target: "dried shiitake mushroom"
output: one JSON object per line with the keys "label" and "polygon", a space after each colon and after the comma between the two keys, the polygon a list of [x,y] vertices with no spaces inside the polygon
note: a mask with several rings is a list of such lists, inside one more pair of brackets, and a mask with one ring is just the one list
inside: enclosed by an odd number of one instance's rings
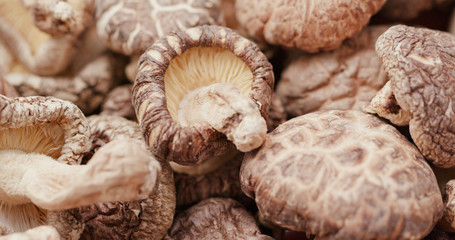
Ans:
{"label": "dried shiitake mushroom", "polygon": [[262,234],[253,217],[242,205],[234,200],[227,198],[211,198],[202,201],[176,216],[174,223],[164,240],[184,240],[199,239],[203,240],[214,239],[244,239],[267,240],[274,239],[269,236]]}
{"label": "dried shiitake mushroom", "polygon": [[223,197],[232,198],[246,205],[251,204],[250,199],[244,195],[240,187],[239,171],[244,154],[240,153],[228,162],[226,162],[213,171],[206,173],[184,173],[176,172],[174,173],[177,198],[177,208],[180,209],[188,207],[208,198],[215,197]]}
{"label": "dried shiitake mushroom", "polygon": [[376,113],[380,116],[388,119],[393,123],[399,125],[409,125],[410,134],[414,142],[425,157],[437,167],[455,167],[455,103],[455,94],[453,86],[455,82],[455,59],[451,56],[455,56],[455,35],[435,30],[398,25],[391,28],[378,38],[376,45],[376,50],[382,62],[390,82],[382,89],[365,110],[372,113]]}
{"label": "dried shiitake mushroom", "polygon": [[375,116],[352,110],[333,110],[311,113],[295,118],[284,123],[267,135],[265,142],[260,149],[246,154],[240,172],[242,190],[256,201],[259,211],[265,219],[284,228],[313,234],[322,239],[420,239],[429,233],[443,213],[442,197],[434,174],[422,155],[410,142],[393,127],[385,123]]}
{"label": "dried shiitake mushroom", "polygon": [[383,15],[389,18],[397,19],[402,20],[407,20],[415,18],[419,15],[419,13],[433,8],[436,6],[447,5],[454,0],[387,0],[380,12]]}
{"label": "dried shiitake mushroom", "polygon": [[93,156],[90,163],[85,166],[80,166],[82,158],[90,149],[89,134],[89,126],[82,112],[73,103],[50,97],[8,98],[0,94],[0,158],[2,162],[0,184],[0,229],[6,229],[5,234],[18,231],[23,231],[36,226],[46,224],[53,210],[57,211],[77,207],[96,202],[109,201],[127,201],[146,197],[153,189],[160,169],[158,164],[145,157],[135,162],[128,161],[127,155],[134,153],[139,149],[135,141],[123,142],[111,142]]}
{"label": "dried shiitake mushroom", "polygon": [[133,82],[137,72],[137,62],[140,55],[155,41],[171,31],[182,30],[193,27],[206,24],[215,25],[223,25],[223,19],[220,8],[220,4],[218,0],[195,0],[153,1],[123,0],[96,0],[96,6],[97,28],[98,34],[108,47],[115,51],[119,52],[132,57],[127,72],[127,77]]}
{"label": "dried shiitake mushroom", "polygon": [[241,26],[245,28],[249,35],[259,40],[267,42],[271,44],[300,49],[307,52],[317,52],[321,50],[329,50],[334,49],[341,45],[343,40],[354,36],[369,22],[370,17],[378,11],[386,1],[384,0],[365,0],[311,1],[307,0],[299,1],[292,1],[276,0],[272,1],[254,0],[236,0],[236,15]]}
{"label": "dried shiitake mushroom", "polygon": [[450,232],[454,232],[455,230],[455,179],[450,180],[446,183],[445,188],[444,199],[443,197],[445,207],[444,212],[444,214],[439,223],[438,226],[443,229]]}
{"label": "dried shiitake mushroom", "polygon": [[100,115],[104,115],[121,116],[127,118],[127,119],[136,121],[136,115],[131,101],[132,97],[132,84],[127,84],[119,86],[114,88],[107,94],[101,107],[101,111]]}
{"label": "dried shiitake mushroom", "polygon": [[100,106],[104,100],[105,96],[113,86],[117,84],[123,75],[123,72],[118,70],[122,70],[126,63],[122,57],[107,53],[100,56],[94,60],[86,64],[86,66],[76,73],[68,73],[63,75],[48,77],[40,76],[29,73],[9,73],[4,76],[9,83],[16,88],[20,95],[24,97],[37,95],[44,96],[53,96],[65,100],[70,101],[77,105],[85,114],[90,114]]}
{"label": "dried shiitake mushroom", "polygon": [[276,128],[279,124],[284,123],[287,119],[287,114],[284,107],[282,102],[276,93],[273,93],[270,105],[270,109],[268,114],[267,125],[268,131],[270,132]]}
{"label": "dried shiitake mushroom", "polygon": [[364,28],[361,33],[354,38],[344,41],[341,47],[331,52],[315,54],[306,54],[302,53],[295,57],[291,62],[284,70],[277,87],[277,93],[282,101],[289,116],[293,117],[319,110],[345,110],[349,109],[358,110],[362,110],[383,86],[387,81],[386,75],[376,54],[375,47],[375,43],[377,39],[382,33],[388,29],[388,26],[372,26]]}
{"label": "dried shiitake mushroom", "polygon": [[166,160],[185,165],[197,165],[209,159],[214,160],[227,154],[235,156],[235,147],[242,152],[247,152],[261,145],[267,130],[265,120],[268,112],[274,81],[272,66],[254,43],[240,36],[228,28],[207,25],[171,33],[154,43],[141,57],[138,74],[133,87],[133,104],[145,138],[153,153]]}
{"label": "dried shiitake mushroom", "polygon": [[59,234],[55,228],[51,226],[38,226],[40,227],[33,228],[24,232],[18,233],[13,233],[5,236],[1,236],[3,235],[0,228],[0,240],[59,240],[61,239]]}
{"label": "dried shiitake mushroom", "polygon": [[[77,221],[82,223],[82,239],[141,239],[158,240],[162,239],[172,224],[175,208],[175,190],[172,170],[167,162],[158,160],[161,166],[161,172],[155,191],[142,200],[123,202],[98,203],[76,209],[70,210],[71,214]],[[93,115],[87,118],[90,124],[92,148],[90,153],[84,159],[88,158],[88,164],[90,164],[90,158],[94,151],[95,155],[112,141],[120,141],[124,142],[135,141],[141,147],[134,152],[128,152],[129,156],[129,161],[138,161],[138,151],[144,152],[144,156],[150,155],[138,124],[118,116],[103,116]]]}
{"label": "dried shiitake mushroom", "polygon": [[64,70],[70,62],[72,55],[74,54],[79,36],[87,27],[91,21],[91,14],[93,10],[92,0],[73,1],[49,0],[32,1],[28,0],[16,1],[2,0],[0,3],[0,39],[6,44],[17,61],[31,72],[41,75],[54,75]]}

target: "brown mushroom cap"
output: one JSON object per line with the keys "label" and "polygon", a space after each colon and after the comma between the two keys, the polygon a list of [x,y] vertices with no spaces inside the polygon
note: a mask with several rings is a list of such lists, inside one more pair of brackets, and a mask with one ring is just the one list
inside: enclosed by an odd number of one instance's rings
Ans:
{"label": "brown mushroom cap", "polygon": [[174,223],[164,240],[170,240],[174,239],[178,240],[203,239],[248,239],[267,240],[274,239],[261,233],[253,217],[241,204],[234,200],[226,198],[211,198],[202,201],[176,216]]}
{"label": "brown mushroom cap", "polygon": [[278,225],[292,230],[309,232],[325,239],[419,239],[429,233],[441,216],[443,209],[442,198],[434,174],[419,151],[394,128],[375,117],[358,111],[348,110],[334,110],[312,113],[295,118],[286,122],[267,135],[266,140],[260,149],[246,154],[240,173],[242,189],[247,195],[254,198],[260,211],[264,218]]}
{"label": "brown mushroom cap", "polygon": [[284,70],[277,86],[277,94],[282,101],[288,114],[293,117],[319,110],[345,110],[349,109],[358,110],[362,110],[383,86],[387,80],[386,75],[376,54],[375,47],[375,43],[377,39],[382,33],[388,29],[388,26],[370,26],[363,29],[361,33],[354,38],[344,41],[341,47],[331,52],[315,54],[299,54]]}
{"label": "brown mushroom cap", "polygon": [[101,115],[106,115],[121,116],[126,118],[130,120],[136,121],[136,115],[131,101],[132,97],[132,90],[133,84],[126,84],[124,85],[118,86],[114,88],[107,94],[101,107]]}
{"label": "brown mushroom cap", "polygon": [[[155,42],[141,57],[138,74],[133,89],[133,104],[145,138],[153,153],[164,159],[187,165],[200,163],[211,157],[225,154],[233,149],[233,144],[227,140],[226,136],[205,124],[196,124],[183,128],[176,120],[178,104],[185,94],[196,88],[204,87],[217,82],[230,82],[236,87],[241,90],[241,94],[249,98],[248,107],[256,108],[255,102],[263,118],[266,120],[274,82],[274,78],[271,65],[256,45],[227,28],[215,26],[203,26],[181,31],[176,31]],[[239,117],[233,116],[233,121]],[[176,61],[181,64],[173,65]],[[185,69],[191,69],[185,73]],[[227,123],[231,123],[228,118]],[[184,69],[182,73],[180,68]]]}
{"label": "brown mushroom cap", "polygon": [[448,33],[428,29],[411,27],[399,25],[391,28],[378,38],[376,45],[376,50],[383,64],[391,83],[391,90],[400,110],[410,112],[409,130],[412,138],[419,149],[426,158],[438,167],[455,167],[455,103],[455,93],[454,89],[455,81],[455,47],[455,36]]}
{"label": "brown mushroom cap", "polygon": [[265,41],[271,44],[279,45],[287,47],[295,47],[307,52],[317,52],[321,50],[329,50],[334,49],[341,45],[343,40],[354,36],[367,24],[371,16],[377,12],[385,2],[385,0],[366,0],[354,1],[350,0],[334,1],[315,1],[311,0],[293,1],[276,0],[272,1],[254,0],[236,0],[236,12],[239,23],[245,28],[248,34],[259,40]]}
{"label": "brown mushroom cap", "polygon": [[441,5],[447,5],[454,0],[387,0],[380,12],[380,13],[387,17],[395,19],[403,20],[407,20],[415,18],[419,15],[420,12],[431,9],[436,6]]}
{"label": "brown mushroom cap", "polygon": [[[166,161],[159,161],[161,166],[161,172],[157,186],[155,191],[145,199],[141,200],[122,202],[99,203],[71,210],[70,211],[77,221],[82,223],[83,227],[81,238],[86,239],[162,239],[172,224],[176,204],[174,182],[172,169]],[[92,152],[95,152],[109,142],[120,139],[134,139],[142,141],[144,146],[146,146],[138,124],[118,116],[101,116],[93,115],[88,118],[91,129],[91,142],[93,142]],[[131,159],[132,162],[137,159]]]}
{"label": "brown mushroom cap", "polygon": [[201,0],[191,1],[185,0],[163,1],[159,0],[151,1],[125,0],[97,0],[96,3],[97,26],[98,34],[112,50],[128,55],[141,54],[156,40],[171,31],[180,30],[205,24],[216,25],[221,25],[223,21],[220,11],[220,4],[218,0]]}

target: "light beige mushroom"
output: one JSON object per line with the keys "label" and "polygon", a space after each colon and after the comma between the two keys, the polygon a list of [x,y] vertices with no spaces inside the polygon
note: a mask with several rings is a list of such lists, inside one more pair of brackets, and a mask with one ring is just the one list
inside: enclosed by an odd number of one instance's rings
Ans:
{"label": "light beige mushroom", "polygon": [[[82,157],[90,150],[89,133],[89,127],[83,114],[73,103],[54,98],[46,97],[9,98],[0,94],[0,158],[2,162],[0,185],[0,228],[6,229],[6,233],[26,230],[47,223],[53,211],[58,211],[103,201],[125,201],[143,198],[147,197],[154,189],[160,169],[159,165],[149,155],[139,151],[138,141],[130,141],[126,143],[119,141],[111,142],[93,156],[92,161],[87,166],[81,166]],[[137,156],[137,161],[129,161],[130,156]]]}
{"label": "light beige mushroom", "polygon": [[61,239],[59,234],[55,228],[50,226],[38,226],[40,227],[33,228],[24,232],[18,233],[14,233],[4,236],[3,235],[0,229],[0,240],[59,240]]}
{"label": "light beige mushroom", "polygon": [[263,218],[284,228],[315,234],[318,239],[420,239],[429,234],[443,213],[443,204],[441,194],[434,173],[420,152],[392,126],[369,114],[351,110],[332,110],[315,112],[291,119],[268,134],[262,147],[245,155],[240,174],[242,190],[250,197],[254,199]]}
{"label": "light beige mushroom", "polygon": [[16,1],[2,0],[0,3],[0,39],[6,44],[18,63],[23,66],[31,72],[41,75],[53,75],[63,71],[68,66],[76,48],[76,43],[82,31],[86,29],[91,20],[91,13],[93,9],[92,0],[72,1],[50,0],[37,1],[29,0]]}

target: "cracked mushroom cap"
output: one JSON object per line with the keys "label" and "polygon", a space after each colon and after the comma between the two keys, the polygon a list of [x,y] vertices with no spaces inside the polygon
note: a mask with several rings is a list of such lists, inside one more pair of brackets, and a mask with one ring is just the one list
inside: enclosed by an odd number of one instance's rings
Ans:
{"label": "cracked mushroom cap", "polygon": [[410,134],[414,142],[425,157],[438,167],[455,167],[455,103],[455,94],[454,90],[455,80],[455,49],[455,36],[447,33],[434,30],[397,25],[392,27],[379,38],[376,44],[376,50],[388,75],[390,84],[385,86],[381,93],[373,99],[367,111],[375,113],[390,120],[394,124],[409,125]]}
{"label": "cracked mushroom cap", "polygon": [[[176,204],[174,182],[172,170],[168,162],[157,160],[161,166],[161,174],[153,192],[145,198],[140,200],[124,202],[118,202],[98,203],[75,209],[69,210],[78,222],[82,223],[82,239],[162,239],[172,224]],[[116,116],[103,116],[93,115],[87,118],[90,124],[91,130],[91,142],[93,143],[92,152],[83,158],[89,162],[94,152],[100,151],[104,146],[110,142],[118,140],[129,141],[138,140],[142,147],[140,151],[145,151],[150,157],[150,154],[141,133],[139,125],[135,122]],[[135,154],[131,153],[130,161],[137,161]]]}
{"label": "cracked mushroom cap", "polygon": [[389,28],[386,26],[370,26],[363,29],[361,33],[354,38],[344,41],[341,47],[331,52],[315,54],[300,54],[285,68],[279,81],[277,87],[277,94],[282,101],[288,115],[293,117],[320,110],[345,110],[349,109],[358,110],[362,110],[383,86],[388,80],[375,50],[375,43],[378,37]]}
{"label": "cracked mushroom cap", "polygon": [[447,5],[454,0],[387,0],[380,12],[383,15],[389,18],[397,19],[402,20],[407,20],[415,18],[419,15],[419,13],[424,11],[429,10],[437,6]]}
{"label": "cracked mushroom cap", "polygon": [[274,239],[269,236],[262,234],[253,217],[241,204],[234,200],[227,198],[211,198],[202,201],[181,213],[177,215],[173,225],[164,239],[169,240],[212,239],[244,239],[267,240]]}
{"label": "cracked mushroom cap", "polygon": [[126,59],[120,56],[109,53],[105,53],[86,63],[84,67],[77,72],[67,71],[66,73],[55,76],[41,76],[30,73],[8,73],[4,77],[19,93],[23,97],[40,95],[41,96],[53,96],[63,100],[70,101],[79,107],[87,115],[92,113],[99,108],[110,89],[117,85],[123,75],[123,71],[119,71],[126,65]]}
{"label": "cracked mushroom cap", "polygon": [[215,25],[219,25],[223,23],[220,13],[220,4],[218,0],[184,0],[164,1],[160,0],[150,1],[126,0],[97,0],[96,3],[97,28],[98,34],[112,50],[128,55],[142,54],[156,40],[162,37],[169,32],[177,30],[182,30],[204,24]]}
{"label": "cracked mushroom cap", "polygon": [[294,48],[298,48],[306,52],[317,52],[321,50],[331,50],[340,46],[343,40],[354,36],[359,33],[364,26],[368,24],[370,17],[378,11],[386,1],[384,0],[365,0],[355,1],[349,0],[333,1],[320,1],[310,0],[292,1],[276,0],[272,1],[254,0],[236,0],[236,14],[240,25],[244,27],[250,36],[262,41],[265,41],[271,44]]}
{"label": "cracked mushroom cap", "polygon": [[54,75],[64,70],[68,65],[76,49],[77,42],[80,34],[84,31],[91,21],[92,5],[91,0],[73,1],[52,0],[32,1],[27,0],[17,1],[2,0],[0,3],[0,40],[4,41],[18,62],[31,72],[41,75]]}
{"label": "cracked mushroom cap", "polygon": [[242,190],[256,201],[258,208],[264,219],[285,228],[314,234],[322,239],[419,239],[428,234],[442,215],[443,209],[442,197],[434,174],[419,151],[394,128],[375,117],[358,111],[348,110],[333,110],[312,113],[289,120],[267,135],[266,140],[260,149],[246,154],[240,172]]}
{"label": "cracked mushroom cap", "polygon": [[254,43],[240,36],[228,28],[208,25],[171,33],[158,41],[141,56],[138,75],[133,87],[133,104],[145,138],[153,153],[164,159],[185,165],[198,164],[212,157],[227,154],[237,147],[241,151],[249,151],[261,145],[267,129],[265,122],[269,108],[274,81],[272,66]]}

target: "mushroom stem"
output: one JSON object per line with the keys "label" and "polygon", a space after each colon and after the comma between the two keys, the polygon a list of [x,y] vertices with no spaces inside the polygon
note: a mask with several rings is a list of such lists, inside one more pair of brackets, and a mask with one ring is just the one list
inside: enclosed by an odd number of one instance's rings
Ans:
{"label": "mushroom stem", "polygon": [[[0,151],[0,159],[2,159],[2,166],[0,173],[4,176],[12,176],[0,179],[0,200],[15,204],[31,202],[40,207],[49,210],[59,210],[73,208],[99,202],[114,201],[127,201],[145,198],[152,192],[155,187],[160,169],[158,162],[152,160],[146,148],[140,148],[141,144],[136,140],[125,142],[118,140],[107,144],[96,153],[87,165],[69,165],[58,162],[49,156],[33,153],[27,153],[16,150],[6,150]],[[121,152],[112,150],[120,148],[125,150]],[[131,162],[131,158],[136,159]]]}
{"label": "mushroom stem", "polygon": [[217,83],[194,90],[185,95],[180,103],[178,113],[178,119],[181,125],[185,127],[197,123],[205,123],[227,136],[228,140],[232,141],[239,151],[248,152],[262,145],[267,131],[266,122],[262,117],[255,103],[249,98],[243,95],[238,88],[231,84],[225,83]]}
{"label": "mushroom stem", "polygon": [[384,86],[364,109],[365,112],[380,115],[378,116],[388,119],[392,123],[398,126],[404,126],[409,125],[409,121],[412,119],[412,114],[408,111],[402,108],[397,102],[393,93],[390,81],[388,81]]}

